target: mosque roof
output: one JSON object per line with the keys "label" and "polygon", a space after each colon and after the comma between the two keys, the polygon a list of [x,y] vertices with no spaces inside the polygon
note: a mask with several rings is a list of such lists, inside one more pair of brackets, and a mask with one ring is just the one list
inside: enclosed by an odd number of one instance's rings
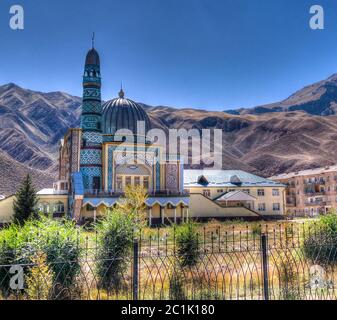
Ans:
{"label": "mosque roof", "polygon": [[125,98],[123,88],[119,93],[119,97],[111,100],[107,102],[103,105],[103,134],[115,134],[117,130],[130,130],[133,134],[137,134],[137,122],[140,121],[144,122],[144,136],[151,126],[150,120],[147,114],[141,105],[129,99]]}

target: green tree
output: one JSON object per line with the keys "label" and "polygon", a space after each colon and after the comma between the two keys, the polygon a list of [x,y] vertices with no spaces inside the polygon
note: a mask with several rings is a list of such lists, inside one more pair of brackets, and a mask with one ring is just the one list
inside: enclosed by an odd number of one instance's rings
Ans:
{"label": "green tree", "polygon": [[21,186],[18,190],[16,194],[16,198],[13,203],[14,215],[14,221],[20,224],[24,224],[23,223],[30,218],[38,218],[39,216],[37,208],[38,200],[35,189],[32,182],[30,175],[28,174],[24,180]]}

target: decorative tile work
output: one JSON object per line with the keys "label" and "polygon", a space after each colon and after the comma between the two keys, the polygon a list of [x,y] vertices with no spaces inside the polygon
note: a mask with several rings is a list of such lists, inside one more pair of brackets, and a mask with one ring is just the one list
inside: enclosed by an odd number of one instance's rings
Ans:
{"label": "decorative tile work", "polygon": [[171,190],[177,190],[178,188],[178,165],[176,164],[166,164],[166,189]]}
{"label": "decorative tile work", "polygon": [[93,145],[98,145],[102,144],[102,135],[100,133],[94,132],[86,132],[83,134],[83,138],[86,139],[86,142],[88,146]]}
{"label": "decorative tile work", "polygon": [[86,164],[97,165],[101,165],[102,163],[102,152],[101,150],[93,149],[95,150],[89,149],[82,149],[81,152],[81,165]]}
{"label": "decorative tile work", "polygon": [[89,101],[84,101],[82,107],[82,113],[90,112],[97,113],[101,113],[102,111],[102,106],[100,101],[95,100],[91,100]]}
{"label": "decorative tile work", "polygon": [[101,168],[95,167],[81,167],[81,172],[83,177],[83,181],[84,189],[92,189],[93,187],[93,177],[102,177],[102,172]]}

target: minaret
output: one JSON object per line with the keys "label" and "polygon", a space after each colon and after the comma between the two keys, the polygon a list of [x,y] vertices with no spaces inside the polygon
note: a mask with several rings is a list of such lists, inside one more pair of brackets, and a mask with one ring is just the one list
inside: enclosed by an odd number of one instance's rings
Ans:
{"label": "minaret", "polygon": [[92,48],[88,52],[86,58],[83,79],[83,98],[81,118],[82,139],[80,167],[83,176],[84,188],[87,189],[96,190],[101,189],[102,183],[102,133],[101,126],[102,114],[101,91],[100,59],[98,53],[94,47],[94,37],[93,35],[92,44]]}

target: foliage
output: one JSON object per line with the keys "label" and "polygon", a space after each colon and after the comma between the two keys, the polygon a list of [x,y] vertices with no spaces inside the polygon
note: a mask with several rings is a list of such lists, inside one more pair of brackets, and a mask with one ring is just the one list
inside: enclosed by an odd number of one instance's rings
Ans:
{"label": "foliage", "polygon": [[303,247],[305,256],[315,263],[324,264],[332,264],[337,262],[337,215],[335,214],[328,214],[319,218],[318,222],[310,223],[307,225],[303,243]]}
{"label": "foliage", "polygon": [[[40,220],[29,220],[22,226],[13,224],[0,232],[0,265],[27,265],[32,263],[38,252],[43,252],[46,256],[46,261],[48,266],[53,272],[53,284],[54,288],[59,288],[55,292],[58,298],[63,297],[61,293],[75,284],[76,277],[80,270],[80,262],[79,262],[81,250],[79,244],[80,239],[75,231],[74,224],[68,221],[60,222],[41,216]],[[4,279],[0,283],[0,289],[4,295],[10,294],[9,283],[9,269],[3,266],[0,270],[0,279]],[[24,275],[29,273],[28,266],[24,266]]]}
{"label": "foliage", "polygon": [[29,173],[18,190],[16,194],[16,198],[13,203],[14,217],[14,221],[22,224],[30,218],[38,218],[38,212],[37,208],[38,200],[35,189],[33,185]]}
{"label": "foliage", "polygon": [[254,236],[260,236],[262,233],[262,228],[261,224],[257,223],[253,223],[251,227],[251,231]]}
{"label": "foliage", "polygon": [[300,292],[299,288],[301,287],[299,281],[299,274],[296,266],[299,263],[295,261],[294,257],[294,253],[286,251],[281,254],[279,263],[278,264],[278,268],[280,287],[280,298],[284,300],[300,300]]}
{"label": "foliage", "polygon": [[53,279],[54,277],[53,272],[47,264],[47,258],[45,253],[38,251],[35,256],[31,258],[33,265],[30,269],[29,274],[26,279],[27,291],[28,298],[32,300],[46,300],[50,298],[51,293],[53,286]]}
{"label": "foliage", "polygon": [[186,300],[185,290],[184,289],[185,285],[185,281],[182,270],[180,268],[178,269],[174,266],[172,270],[171,275],[169,279],[169,292],[170,300]]}
{"label": "foliage", "polygon": [[195,266],[198,262],[200,255],[199,248],[197,227],[196,224],[191,221],[188,222],[181,225],[176,228],[176,238],[177,254],[181,267],[191,267]]}
{"label": "foliage", "polygon": [[127,266],[128,261],[127,261],[133,241],[133,233],[134,221],[132,215],[125,214],[119,207],[111,210],[107,210],[104,218],[97,224],[98,238],[97,270],[100,286],[108,290],[114,289],[119,292],[122,286],[122,278]]}
{"label": "foliage", "polygon": [[127,185],[125,189],[125,195],[118,205],[119,210],[123,212],[130,217],[135,228],[138,230],[146,226],[146,220],[147,216],[145,211],[146,207],[147,193],[143,186],[140,185],[136,186]]}

